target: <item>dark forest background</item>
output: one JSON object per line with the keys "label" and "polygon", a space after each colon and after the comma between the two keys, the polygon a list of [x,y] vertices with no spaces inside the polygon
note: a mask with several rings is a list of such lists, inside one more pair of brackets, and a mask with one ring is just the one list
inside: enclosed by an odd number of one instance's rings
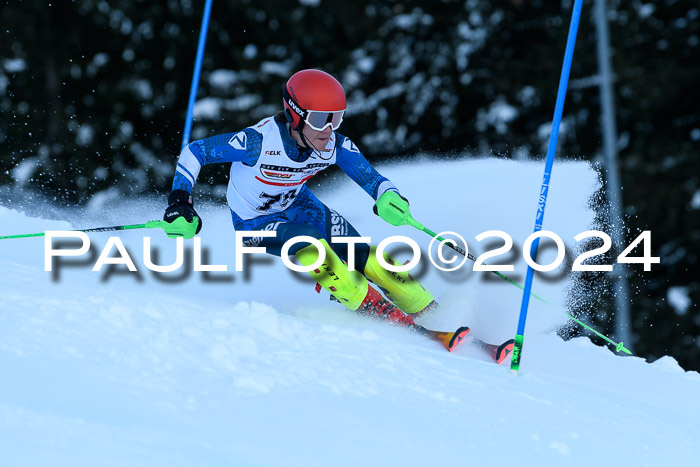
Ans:
{"label": "dark forest background", "polygon": [[[295,70],[319,67],[337,76],[346,88],[350,107],[342,131],[353,137],[370,160],[429,153],[436,157],[496,156],[506,158],[542,160],[545,155],[573,0],[436,1],[214,0],[191,139],[244,128],[281,108],[281,86]],[[44,196],[58,204],[84,206],[98,192],[103,196],[167,194],[180,146],[204,0],[53,0],[2,1],[0,65],[0,183],[3,206],[19,208],[27,193]],[[696,0],[608,1],[620,165],[627,244],[643,230],[652,230],[652,253],[662,259],[650,272],[631,276],[634,351],[651,360],[670,353],[687,369],[700,370],[700,266],[700,6]],[[593,0],[585,1],[556,157],[603,162]],[[612,332],[610,291],[595,294],[608,279],[593,275],[581,278],[594,300],[573,306],[576,313],[587,313],[600,330]],[[198,183],[198,194],[219,198],[226,168],[203,174],[215,184]]]}

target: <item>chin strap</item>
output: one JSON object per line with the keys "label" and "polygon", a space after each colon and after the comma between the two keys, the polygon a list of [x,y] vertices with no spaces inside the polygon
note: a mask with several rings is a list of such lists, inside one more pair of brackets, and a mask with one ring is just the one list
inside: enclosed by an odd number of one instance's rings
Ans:
{"label": "chin strap", "polygon": [[314,147],[306,137],[301,129],[294,127],[289,123],[289,127],[291,131],[295,131],[299,134],[300,138],[305,146],[312,151],[312,156],[319,157],[317,158],[323,159],[322,154],[321,156],[321,151]]}

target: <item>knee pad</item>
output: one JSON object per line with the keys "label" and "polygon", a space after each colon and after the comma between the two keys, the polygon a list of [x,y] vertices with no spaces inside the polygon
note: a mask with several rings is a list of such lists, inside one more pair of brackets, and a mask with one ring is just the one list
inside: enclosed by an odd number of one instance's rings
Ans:
{"label": "knee pad", "polygon": [[[366,264],[364,272],[365,276],[383,290],[389,299],[403,311],[410,314],[420,312],[425,308],[434,300],[434,296],[419,283],[408,271],[404,272],[392,272],[385,269],[379,264],[376,255],[376,246],[371,246],[369,257]],[[384,252],[383,257],[386,263],[391,264],[401,264],[392,257],[388,253]]]}

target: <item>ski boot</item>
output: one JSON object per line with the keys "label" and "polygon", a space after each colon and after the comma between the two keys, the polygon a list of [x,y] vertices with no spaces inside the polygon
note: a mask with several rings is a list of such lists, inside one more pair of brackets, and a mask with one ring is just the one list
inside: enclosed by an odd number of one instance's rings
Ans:
{"label": "ski boot", "polygon": [[425,328],[415,323],[411,316],[403,312],[391,302],[383,297],[380,293],[371,286],[368,286],[367,294],[360,306],[356,311],[361,314],[371,316],[378,319],[382,319],[420,332]]}
{"label": "ski boot", "polygon": [[[370,246],[370,253],[364,269],[364,275],[381,289],[387,297],[402,311],[415,317],[432,309],[436,306],[433,295],[417,280],[408,271],[402,272],[394,272],[384,269],[376,258],[376,246]],[[390,265],[399,264],[392,256],[385,252],[383,252],[384,261]]]}

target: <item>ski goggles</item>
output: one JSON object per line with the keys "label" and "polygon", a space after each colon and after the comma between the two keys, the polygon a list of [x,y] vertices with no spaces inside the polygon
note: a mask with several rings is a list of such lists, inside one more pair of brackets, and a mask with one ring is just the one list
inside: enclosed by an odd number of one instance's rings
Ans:
{"label": "ski goggles", "polygon": [[345,110],[340,111],[327,112],[321,111],[308,111],[305,120],[306,124],[314,130],[318,131],[322,131],[330,125],[333,130],[337,130],[342,123]]}

